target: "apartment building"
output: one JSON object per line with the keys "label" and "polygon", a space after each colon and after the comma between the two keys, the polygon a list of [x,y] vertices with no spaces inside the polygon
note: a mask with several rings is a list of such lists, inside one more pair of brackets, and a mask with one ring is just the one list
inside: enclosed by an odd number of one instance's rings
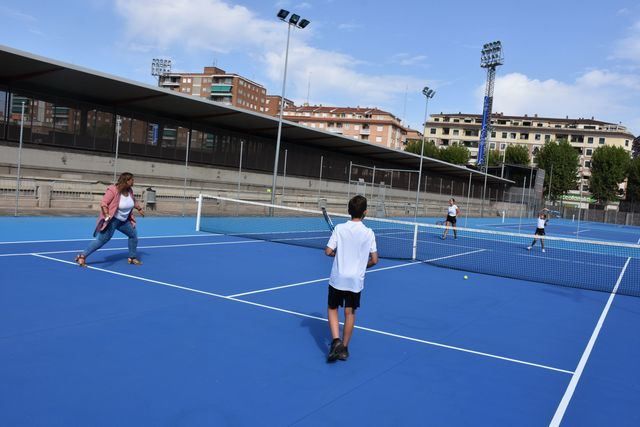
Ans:
{"label": "apartment building", "polygon": [[[273,116],[278,116],[280,111],[280,105],[282,97],[278,95],[267,95],[264,109],[264,113]],[[284,98],[284,109],[292,108],[295,107],[295,103],[291,100]]]}
{"label": "apartment building", "polygon": [[406,129],[398,118],[390,113],[376,108],[346,107],[316,106],[305,105],[305,106],[285,108],[283,115],[286,120],[296,122],[314,128],[343,135],[343,136],[382,145],[394,149],[401,149],[405,143]]}
{"label": "apartment building", "polygon": [[245,109],[264,113],[267,99],[266,90],[263,86],[237,74],[228,73],[224,70],[216,67],[204,67],[203,73],[169,73],[159,77],[159,86],[186,94],[204,98]]}
{"label": "apartment building", "polygon": [[[491,130],[487,137],[488,148],[504,152],[508,145],[518,144],[528,148],[532,161],[536,153],[547,141],[565,139],[573,145],[580,155],[584,189],[588,188],[590,173],[591,156],[597,147],[605,145],[619,146],[630,152],[634,136],[623,125],[584,118],[553,118],[533,116],[508,116],[501,113],[493,113],[491,123]],[[474,114],[431,114],[427,124],[427,139],[438,146],[463,145],[469,148],[471,153],[470,163],[476,163],[479,139],[483,116]]]}

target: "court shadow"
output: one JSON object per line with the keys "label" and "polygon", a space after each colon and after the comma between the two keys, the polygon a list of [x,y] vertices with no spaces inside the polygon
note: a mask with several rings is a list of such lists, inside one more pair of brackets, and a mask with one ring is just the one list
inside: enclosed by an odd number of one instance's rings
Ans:
{"label": "court shadow", "polygon": [[[329,348],[330,340],[330,335],[328,326],[327,322],[309,318],[304,318],[301,322],[301,326],[308,329],[322,355],[325,356]],[[315,312],[310,314],[313,316],[320,317],[325,317],[320,313]]]}
{"label": "court shadow", "polygon": [[[96,256],[96,260],[91,257],[87,259],[87,264],[91,266],[99,267],[103,268],[112,266],[118,264],[122,263],[127,264],[128,255],[126,251],[123,251],[100,257],[100,255]],[[138,251],[138,255],[139,259],[143,260],[146,254],[142,252]]]}

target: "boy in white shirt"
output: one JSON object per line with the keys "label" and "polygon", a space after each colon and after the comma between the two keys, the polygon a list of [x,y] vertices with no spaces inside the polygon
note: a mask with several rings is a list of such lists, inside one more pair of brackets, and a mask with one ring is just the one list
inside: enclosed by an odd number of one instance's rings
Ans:
{"label": "boy in white shirt", "polygon": [[[358,195],[349,200],[348,211],[352,219],[335,227],[325,249],[325,255],[335,257],[333,264],[329,282],[328,303],[328,318],[331,334],[333,339],[327,359],[330,363],[339,360],[345,360],[349,357],[348,345],[352,335],[355,323],[355,311],[360,305],[360,297],[364,284],[364,278],[366,269],[378,263],[378,256],[374,232],[363,224],[362,220],[367,212],[367,201],[365,197]],[[345,318],[342,341],[340,337],[338,311],[338,306],[344,306]]]}

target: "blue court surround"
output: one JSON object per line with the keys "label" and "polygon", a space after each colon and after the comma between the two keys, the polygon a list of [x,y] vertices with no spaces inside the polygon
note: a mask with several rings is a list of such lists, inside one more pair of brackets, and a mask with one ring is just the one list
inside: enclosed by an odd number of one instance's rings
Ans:
{"label": "blue court surround", "polygon": [[[368,273],[348,362],[325,364],[329,335],[326,321],[326,290],[331,261],[318,250],[237,238],[194,233],[192,218],[145,218],[139,222],[141,267],[126,264],[126,240],[114,240],[87,260],[93,268],[82,269],[72,264],[73,256],[87,245],[94,218],[0,218],[0,425],[94,426],[187,425],[285,425],[318,426],[334,422],[355,425],[549,425],[610,295],[606,293],[468,273],[422,264],[383,260]],[[616,295],[564,417],[563,425],[638,425],[640,393],[640,298]],[[640,238],[637,228],[623,232]],[[627,268],[640,269],[640,264],[632,260]]]}

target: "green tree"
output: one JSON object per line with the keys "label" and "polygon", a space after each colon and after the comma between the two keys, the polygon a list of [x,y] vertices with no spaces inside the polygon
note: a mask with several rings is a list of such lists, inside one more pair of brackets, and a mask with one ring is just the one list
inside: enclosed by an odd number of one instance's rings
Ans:
{"label": "green tree", "polygon": [[530,162],[530,157],[529,152],[527,147],[519,145],[509,145],[506,150],[505,164],[522,165],[528,165]]}
{"label": "green tree", "polygon": [[627,185],[626,200],[635,203],[640,202],[640,155],[629,162],[629,165],[627,175]]}
{"label": "green tree", "polygon": [[502,162],[502,156],[501,152],[497,149],[492,149],[494,150],[489,150],[487,151],[488,161],[488,166],[497,166],[501,164]]}
{"label": "green tree", "polygon": [[[546,142],[536,155],[535,160],[539,168],[546,170],[544,185],[544,190],[545,194],[550,194],[552,200],[556,200],[561,196],[575,188],[578,180],[579,156],[577,152],[568,141],[563,139],[557,142],[553,141]],[[549,184],[551,183],[551,191],[549,191]]]}
{"label": "green tree", "polygon": [[[440,149],[432,142],[425,141],[424,146],[424,156],[439,159],[440,157]],[[405,145],[405,151],[407,151],[419,155],[421,151],[421,147],[422,141],[420,140],[413,140]]]}
{"label": "green tree", "polygon": [[440,159],[450,163],[464,165],[468,163],[470,157],[470,153],[468,148],[464,146],[458,145],[452,145],[440,150],[441,155]]}
{"label": "green tree", "polygon": [[640,136],[638,136],[633,140],[632,145],[632,156],[634,159],[638,157],[640,157]]}
{"label": "green tree", "polygon": [[594,150],[591,162],[590,192],[596,200],[605,205],[609,202],[618,198],[618,185],[626,179],[630,160],[628,152],[622,147],[606,146],[601,146]]}

